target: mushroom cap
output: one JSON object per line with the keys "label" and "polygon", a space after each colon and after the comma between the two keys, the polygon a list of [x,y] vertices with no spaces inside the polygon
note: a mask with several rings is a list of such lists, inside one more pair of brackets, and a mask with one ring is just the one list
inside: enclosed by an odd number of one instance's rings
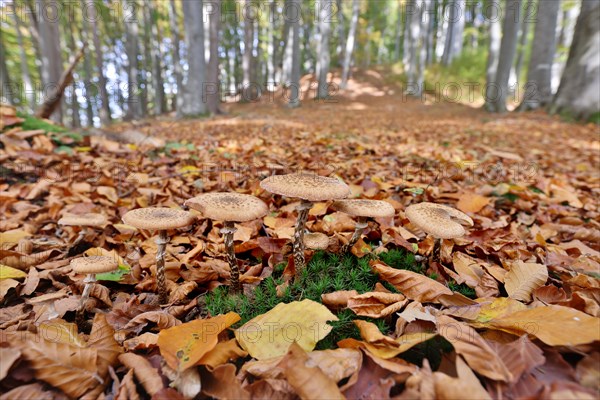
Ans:
{"label": "mushroom cap", "polygon": [[75,259],[71,260],[70,264],[74,272],[81,274],[92,274],[108,272],[116,270],[118,267],[118,263],[113,257],[105,256],[92,256],[88,257],[82,257]]}
{"label": "mushroom cap", "polygon": [[267,214],[268,208],[264,202],[255,196],[244,194],[229,192],[219,192],[215,193],[206,193],[187,200],[184,204],[190,207],[201,212],[205,217],[213,220],[233,222],[241,222],[253,220],[260,218]]}
{"label": "mushroom cap", "polygon": [[184,227],[192,224],[195,218],[191,213],[182,210],[163,207],[149,207],[132,210],[126,213],[122,218],[125,223],[140,229],[153,230],[164,230]]}
{"label": "mushroom cap", "polygon": [[361,217],[382,218],[394,216],[395,210],[392,205],[384,201],[378,200],[354,199],[349,200],[339,200],[333,203],[333,207],[336,211],[340,211],[353,216]]}
{"label": "mushroom cap", "polygon": [[311,233],[304,234],[304,243],[307,248],[315,250],[323,250],[328,248],[329,244],[329,237],[322,233],[316,232]]}
{"label": "mushroom cap", "polygon": [[406,217],[415,225],[427,233],[432,235],[437,238],[446,239],[450,239],[463,236],[465,232],[463,225],[469,226],[473,226],[473,222],[471,218],[460,211],[448,206],[427,202],[423,202],[417,204],[411,205],[405,209]]}
{"label": "mushroom cap", "polygon": [[58,220],[58,225],[69,226],[81,226],[102,227],[108,222],[106,217],[104,215],[96,213],[87,213],[83,214],[65,214],[62,218]]}
{"label": "mushroom cap", "polygon": [[313,174],[299,174],[275,175],[271,176],[261,181],[260,186],[267,191],[284,196],[298,198],[310,201],[319,201],[343,199],[350,195],[350,188],[343,182],[335,178],[315,175]]}

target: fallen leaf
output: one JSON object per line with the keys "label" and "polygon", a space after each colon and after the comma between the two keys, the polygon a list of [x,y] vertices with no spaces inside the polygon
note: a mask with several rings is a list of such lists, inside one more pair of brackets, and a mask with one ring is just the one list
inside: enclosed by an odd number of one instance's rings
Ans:
{"label": "fallen leaf", "polygon": [[119,355],[118,359],[124,366],[134,371],[135,376],[147,393],[152,396],[164,388],[162,379],[157,371],[150,363],[147,359],[139,355],[132,353],[126,353]]}
{"label": "fallen leaf", "polygon": [[400,309],[409,302],[404,295],[396,293],[374,292],[370,292],[359,295],[356,295],[350,298],[347,303],[347,307],[352,310],[355,314],[362,316],[373,318],[382,318],[390,315],[400,310]]}
{"label": "fallen leaf", "polygon": [[280,303],[268,312],[254,318],[235,331],[235,335],[242,348],[255,358],[260,360],[279,356],[286,354],[289,347],[294,342],[307,351],[313,350],[317,342],[326,337],[333,327],[327,324],[327,321],[338,321],[337,317],[324,306],[309,299],[287,303]]}
{"label": "fallen leaf", "polygon": [[17,349],[9,347],[0,347],[0,381],[4,379],[15,362],[20,358],[22,353]]}
{"label": "fallen leaf", "polygon": [[161,354],[165,359],[168,365],[175,370],[182,371],[194,365],[206,354],[217,345],[219,333],[230,326],[240,320],[240,316],[232,311],[227,314],[218,316],[211,318],[192,321],[181,325],[161,330],[158,339],[158,344]]}
{"label": "fallen leaf", "polygon": [[202,386],[202,393],[216,399],[230,399],[243,400],[250,399],[249,393],[242,387],[241,383],[236,376],[236,366],[230,363],[227,363],[219,366],[211,370],[210,368],[202,372],[201,378]]}
{"label": "fallen leaf", "polygon": [[477,213],[482,210],[485,206],[489,204],[492,198],[482,196],[472,192],[465,192],[461,194],[456,205],[458,209],[466,213]]}
{"label": "fallen leaf", "polygon": [[441,372],[433,372],[433,378],[436,398],[443,400],[453,400],[474,399],[491,400],[491,397],[481,384],[477,377],[473,372],[461,358],[457,356],[456,361],[456,369],[458,376],[456,379]]}
{"label": "fallen leaf", "polygon": [[321,302],[325,305],[332,309],[338,309],[347,307],[349,299],[360,294],[355,290],[343,290],[334,292],[321,295]]}
{"label": "fallen leaf", "polygon": [[214,368],[231,360],[235,360],[242,357],[246,357],[248,353],[239,347],[238,342],[234,339],[217,343],[215,347],[203,356],[197,363],[199,365],[206,365],[212,368]]}
{"label": "fallen leaf", "polygon": [[541,264],[533,263],[527,263],[520,261],[509,263],[510,268],[505,277],[505,288],[510,297],[519,300],[527,302],[531,300],[531,295],[534,290],[543,286],[548,279],[548,272],[547,267]]}
{"label": "fallen leaf", "polygon": [[0,264],[0,280],[17,278],[16,279],[28,277],[26,273],[18,269],[10,267],[10,266]]}

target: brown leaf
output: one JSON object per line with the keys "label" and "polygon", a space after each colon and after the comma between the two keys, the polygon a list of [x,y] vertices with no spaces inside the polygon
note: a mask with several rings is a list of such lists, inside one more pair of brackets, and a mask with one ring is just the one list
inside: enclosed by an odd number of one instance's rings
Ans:
{"label": "brown leaf", "polygon": [[180,321],[170,314],[164,311],[149,311],[138,315],[129,321],[122,329],[140,331],[149,323],[155,323],[158,329],[161,330],[171,328],[171,327],[181,325],[181,321]]}
{"label": "brown leaf", "polygon": [[115,398],[117,400],[139,400],[139,396],[136,389],[136,385],[133,378],[134,374],[134,370],[131,368],[123,378],[120,383],[117,394]]}
{"label": "brown leaf", "polygon": [[97,350],[97,360],[98,374],[104,379],[108,374],[108,367],[114,365],[118,357],[123,351],[122,347],[118,344],[114,338],[115,332],[113,328],[107,323],[105,315],[97,313],[94,318],[92,328],[87,345]]}
{"label": "brown leaf", "polygon": [[441,372],[434,372],[433,377],[436,396],[437,399],[445,400],[482,399],[487,399],[491,400],[490,396],[480,383],[477,377],[473,372],[461,358],[457,356],[456,361],[456,370],[459,377],[453,378]]}
{"label": "brown leaf", "polygon": [[66,399],[66,396],[56,392],[44,390],[43,384],[37,383],[31,383],[31,384],[20,386],[13,389],[5,393],[0,396],[0,400],[57,400]]}
{"label": "brown leaf", "polygon": [[373,271],[382,279],[392,284],[397,289],[403,293],[409,299],[421,302],[437,302],[439,295],[452,295],[453,293],[450,289],[434,280],[423,275],[406,270],[401,270],[392,268],[380,262],[375,261],[371,261],[370,264]]}
{"label": "brown leaf", "polygon": [[390,315],[398,311],[408,303],[408,299],[406,299],[404,295],[396,293],[372,292],[354,296],[349,299],[346,306],[356,314],[362,316],[373,318],[382,318]]}
{"label": "brown leaf", "polygon": [[355,290],[343,290],[334,292],[323,294],[321,296],[322,303],[331,309],[338,309],[347,307],[348,301],[351,297],[358,295],[358,292]]}
{"label": "brown leaf", "polygon": [[21,357],[21,353],[18,349],[7,347],[0,347],[0,381],[6,377],[10,369],[15,362]]}
{"label": "brown leaf", "polygon": [[591,389],[595,390],[600,391],[600,353],[596,351],[592,353],[587,355],[577,364],[576,368],[576,372],[577,378],[580,384]]}
{"label": "brown leaf", "polygon": [[236,339],[231,339],[227,341],[217,343],[215,347],[203,356],[197,363],[199,365],[206,365],[212,368],[214,368],[229,361],[233,361],[241,357],[245,357],[249,354],[238,346]]}
{"label": "brown leaf", "polygon": [[33,267],[29,269],[28,275],[24,283],[24,286],[21,288],[20,295],[25,296],[32,294],[38,286],[40,279],[39,273],[36,268]]}
{"label": "brown leaf", "polygon": [[491,198],[485,197],[472,192],[463,192],[460,196],[456,206],[458,209],[466,213],[477,213],[487,205],[491,202]]}
{"label": "brown leaf", "polygon": [[509,296],[515,299],[527,302],[531,300],[531,293],[536,289],[544,285],[548,279],[548,271],[545,265],[534,263],[525,263],[521,261],[518,261],[510,263],[510,270],[506,275],[504,285]]}
{"label": "brown leaf", "polygon": [[201,379],[202,385],[202,393],[217,399],[238,399],[243,400],[250,399],[249,393],[242,387],[241,383],[236,376],[236,366],[230,363],[223,364],[211,370],[202,371]]}
{"label": "brown leaf", "polygon": [[452,344],[457,354],[463,356],[471,368],[482,375],[495,380],[509,381],[512,377],[510,372],[504,364],[502,360],[498,355],[477,332],[477,331],[466,324],[455,320],[445,315],[438,315],[437,320],[438,333]]}
{"label": "brown leaf", "polygon": [[530,341],[526,335],[515,341],[507,344],[489,340],[486,341],[490,346],[498,355],[511,373],[512,377],[512,382],[518,381],[525,372],[528,372],[539,366],[544,364],[545,358],[541,349]]}
{"label": "brown leaf", "polygon": [[134,371],[135,376],[139,382],[144,388],[148,394],[152,396],[162,389],[164,388],[162,379],[157,371],[146,358],[132,353],[126,353],[119,355],[118,360],[126,367]]}
{"label": "brown leaf", "polygon": [[278,365],[282,370],[288,382],[295,390],[301,399],[312,399],[316,398],[337,399],[345,399],[335,382],[328,377],[319,367],[312,367],[307,365],[308,357],[305,351],[294,342],[289,348],[288,352],[283,358]]}

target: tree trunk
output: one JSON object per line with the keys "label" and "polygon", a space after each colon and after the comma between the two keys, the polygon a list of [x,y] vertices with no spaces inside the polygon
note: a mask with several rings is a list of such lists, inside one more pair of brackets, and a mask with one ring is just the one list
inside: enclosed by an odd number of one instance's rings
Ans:
{"label": "tree trunk", "polygon": [[462,52],[463,42],[463,35],[466,15],[465,17],[466,5],[465,0],[451,0],[448,6],[449,7],[448,18],[448,31],[445,44],[444,53],[442,57],[442,63],[445,65],[449,65],[453,60],[457,56]]}
{"label": "tree trunk", "polygon": [[538,8],[531,57],[528,70],[527,82],[524,88],[524,98],[518,110],[524,111],[547,106],[552,101],[552,88],[551,83],[553,62],[556,49],[556,28],[561,2],[557,0],[544,2],[543,6]]}
{"label": "tree trunk", "polygon": [[193,1],[184,1],[183,6],[186,46],[188,62],[188,68],[186,80],[183,86],[182,116],[191,117],[202,115],[207,112],[205,100],[203,95],[206,72],[204,40],[203,7],[203,0],[195,0]]}
{"label": "tree trunk", "polygon": [[[527,0],[527,4],[525,9],[525,13],[522,17],[521,35],[520,37],[517,58],[515,65],[515,74],[516,82],[520,82],[523,65],[525,59],[525,55],[528,42],[530,23],[533,19],[533,15],[535,11],[536,6],[534,0]],[[549,7],[553,7],[549,3],[556,2],[553,0],[549,2],[544,2],[542,8]]]}
{"label": "tree trunk", "polygon": [[331,12],[334,6],[331,0],[324,0],[319,4],[320,8],[319,13],[319,31],[320,35],[318,45],[318,84],[317,97],[323,99],[328,97],[328,85],[327,76],[329,71],[330,63],[329,41],[331,21],[330,18]]}
{"label": "tree trunk", "polygon": [[507,111],[506,101],[509,88],[508,86],[510,75],[516,52],[519,27],[519,19],[521,7],[521,0],[507,0],[507,4],[503,24],[503,34],[501,42],[499,60],[495,78],[487,83],[486,104],[487,111],[502,113]]}
{"label": "tree trunk", "polygon": [[338,44],[336,49],[336,53],[338,58],[337,62],[340,67],[342,67],[344,58],[346,34],[345,33],[345,24],[343,10],[343,5],[342,0],[336,0],[336,11],[335,15],[338,19],[337,28]]}
{"label": "tree trunk", "polygon": [[126,117],[129,120],[141,118],[143,114],[141,102],[142,102],[141,93],[138,75],[139,74],[138,65],[138,30],[137,19],[130,16],[125,22],[126,28],[126,41],[128,65],[127,69],[128,75],[128,80],[127,84],[128,94],[127,104],[128,106]]}
{"label": "tree trunk", "polygon": [[0,36],[0,97],[0,101],[6,101],[12,104],[15,102],[14,94],[15,90],[12,86],[8,69],[6,62],[6,53],[4,47],[3,40]]}
{"label": "tree trunk", "polygon": [[568,59],[557,94],[554,99],[551,109],[552,113],[567,113],[575,118],[587,119],[591,116],[600,113],[600,32],[600,3],[596,0],[583,0],[580,14],[578,18]]}
{"label": "tree trunk", "polygon": [[164,84],[162,74],[162,69],[161,60],[162,56],[160,51],[161,39],[158,29],[158,21],[155,21],[155,15],[152,2],[149,2],[145,5],[147,10],[147,16],[150,25],[151,41],[152,64],[153,72],[152,74],[154,90],[154,113],[157,115],[163,114],[166,110],[166,102],[164,90]]}
{"label": "tree trunk", "polygon": [[174,107],[176,110],[177,117],[181,117],[181,105],[183,97],[182,95],[183,87],[182,83],[183,81],[183,72],[180,57],[180,38],[178,17],[175,0],[170,0],[169,11],[170,28],[171,30],[173,45],[173,55],[174,73],[176,81],[177,93],[173,102]]}
{"label": "tree trunk", "polygon": [[28,110],[32,111],[36,104],[36,98],[29,69],[26,51],[21,28],[22,28],[22,24],[18,14],[14,2],[12,5],[13,20],[14,19],[17,36],[17,40],[19,47],[20,63],[23,82],[23,88],[25,96],[22,100],[27,106]]}
{"label": "tree trunk", "polygon": [[[61,10],[60,5],[54,0],[37,0],[37,4],[38,10],[47,10],[48,14],[38,20],[39,31],[40,35],[40,46],[42,61],[41,75],[44,88],[44,97],[51,95],[58,84],[63,71],[59,30],[58,30],[60,15],[55,15],[52,11]],[[62,124],[62,119],[61,100],[57,106],[53,109],[52,120]],[[52,99],[44,98],[44,102]]]}
{"label": "tree trunk", "polygon": [[345,54],[343,66],[342,79],[340,87],[342,89],[346,89],[350,73],[351,66],[358,21],[360,10],[360,0],[353,0],[353,9],[349,32],[346,44]]}
{"label": "tree trunk", "polygon": [[[501,29],[501,17],[499,13],[492,14],[485,16],[489,23],[489,46],[487,63],[486,68],[486,82],[489,83],[495,80],[497,69],[500,52],[501,38],[502,34]],[[491,12],[501,10],[500,5],[500,0],[493,0],[488,9]]]}
{"label": "tree trunk", "polygon": [[[86,101],[85,116],[86,114],[86,125],[90,127],[94,126],[94,111],[92,99],[96,93],[92,91],[93,86],[92,83],[92,76],[93,76],[91,64],[91,58],[89,55],[89,49],[91,49],[89,38],[89,34],[90,28],[89,29],[88,18],[83,17],[82,20],[82,27],[80,32],[82,43],[88,48],[88,56],[84,57],[83,64],[84,62],[84,97]],[[81,5],[87,14],[86,2],[82,0]]]}
{"label": "tree trunk", "polygon": [[222,2],[219,0],[212,3],[212,9],[210,10],[209,31],[209,42],[210,56],[207,68],[207,90],[206,94],[207,98],[207,107],[209,112],[214,115],[220,113],[219,107],[220,103],[220,89],[221,87],[219,77],[219,53],[218,49],[219,45],[219,36],[221,16],[221,8]]}
{"label": "tree trunk", "polygon": [[147,3],[143,3],[141,7],[142,17],[142,22],[141,42],[140,46],[142,51],[141,58],[139,65],[140,69],[140,88],[141,96],[142,116],[147,116],[149,112],[148,108],[152,100],[153,104],[156,100],[154,84],[151,84],[152,68],[153,60],[152,53],[151,24],[149,16],[150,5],[151,1]]}
{"label": "tree trunk", "polygon": [[[72,87],[72,93],[70,97],[71,109],[72,112],[71,125],[74,128],[81,128],[81,123],[79,113],[79,103],[76,90],[77,86],[76,82],[73,82]],[[76,54],[77,50],[73,33],[74,25],[65,26],[66,31],[66,35],[68,39],[69,43],[69,49],[72,54]]]}
{"label": "tree trunk", "polygon": [[291,0],[290,3],[291,7],[288,11],[287,17],[290,18],[291,30],[292,36],[291,40],[292,54],[292,59],[290,83],[290,96],[288,100],[288,107],[293,108],[300,106],[300,60],[301,56],[300,51],[300,23],[301,13],[300,0]]}
{"label": "tree trunk", "polygon": [[[98,24],[96,20],[98,18],[89,18],[92,30],[95,55],[96,67],[98,75],[98,85],[101,103],[100,107],[98,107],[98,112],[101,124],[105,125],[111,122],[112,117],[110,107],[109,97],[107,87],[107,81],[104,72],[103,52],[102,51],[100,38],[98,30]],[[88,0],[89,4],[93,7],[93,0]]]}
{"label": "tree trunk", "polygon": [[403,32],[402,27],[402,17],[403,19],[402,10],[402,4],[398,3],[397,7],[398,7],[397,17],[396,15],[397,20],[395,26],[394,49],[394,62],[398,62],[400,60],[401,50],[401,45],[403,36],[402,33]]}
{"label": "tree trunk", "polygon": [[427,40],[429,20],[428,21],[430,1],[424,0],[419,4],[414,0],[409,0],[407,4],[407,15],[409,27],[408,34],[408,40],[409,46],[407,50],[409,52],[407,68],[407,86],[406,93],[411,96],[420,97],[423,92],[424,73],[427,50]]}
{"label": "tree trunk", "polygon": [[254,15],[255,8],[252,4],[251,0],[245,0],[242,14],[244,23],[244,49],[242,61],[243,76],[242,101],[248,101],[253,100],[256,93],[254,89],[256,83],[252,81],[253,72],[252,70],[252,66],[254,39],[254,26],[257,15]]}

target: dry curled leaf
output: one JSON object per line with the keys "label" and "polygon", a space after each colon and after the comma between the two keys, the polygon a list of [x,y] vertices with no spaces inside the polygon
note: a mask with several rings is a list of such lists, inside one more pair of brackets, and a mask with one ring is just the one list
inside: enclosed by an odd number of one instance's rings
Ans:
{"label": "dry curled leaf", "polygon": [[506,275],[504,285],[509,296],[515,299],[527,302],[531,300],[531,295],[534,290],[543,286],[548,279],[548,270],[545,265],[534,263],[527,263],[520,261],[515,261],[517,262],[509,263],[510,267],[509,271]]}
{"label": "dry curled leaf", "polygon": [[396,293],[374,292],[369,292],[359,295],[355,295],[348,299],[347,306],[350,309],[357,315],[373,318],[381,318],[386,317],[398,311],[408,303],[408,300],[404,295]]}
{"label": "dry curled leaf", "polygon": [[134,371],[135,377],[149,395],[152,396],[164,388],[163,382],[158,372],[150,363],[146,358],[132,353],[125,353],[118,356],[119,361],[128,368]]}

